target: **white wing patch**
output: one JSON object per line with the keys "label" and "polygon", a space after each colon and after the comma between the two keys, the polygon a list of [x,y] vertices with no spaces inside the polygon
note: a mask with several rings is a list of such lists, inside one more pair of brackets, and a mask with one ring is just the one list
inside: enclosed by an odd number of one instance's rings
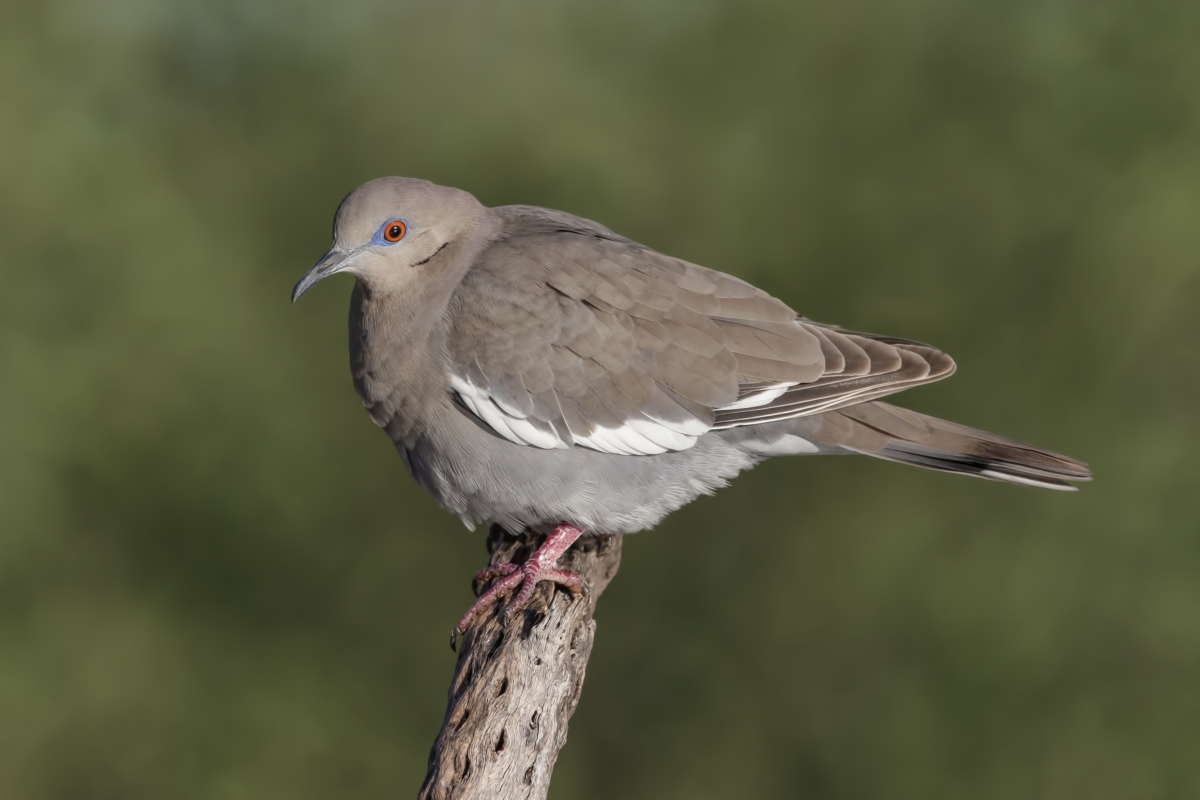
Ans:
{"label": "white wing patch", "polygon": [[538,447],[542,449],[568,449],[572,444],[562,440],[552,428],[533,423],[516,409],[504,409],[483,389],[452,373],[450,377],[451,387],[465,406],[496,433],[517,444]]}
{"label": "white wing patch", "polygon": [[565,440],[555,428],[542,420],[531,418],[510,403],[499,401],[486,388],[477,386],[465,377],[450,373],[451,388],[463,405],[497,434],[516,444],[548,449],[565,449],[578,445],[602,452],[626,455],[652,455],[692,448],[699,436],[711,429],[703,421],[693,418],[682,422],[657,419],[643,413],[628,419],[619,427],[596,426],[587,436],[572,435]]}
{"label": "white wing patch", "polygon": [[768,404],[783,394],[788,389],[797,384],[791,383],[779,383],[748,394],[731,404],[714,410],[719,411],[727,411],[758,407]]}
{"label": "white wing patch", "polygon": [[699,435],[707,431],[709,427],[698,421],[695,426],[687,426],[696,431],[694,435],[667,427],[663,422],[649,418],[643,414],[638,418],[629,418],[619,429],[599,426],[587,437],[574,437],[574,443],[603,452],[630,455],[649,455],[689,449],[694,445]]}

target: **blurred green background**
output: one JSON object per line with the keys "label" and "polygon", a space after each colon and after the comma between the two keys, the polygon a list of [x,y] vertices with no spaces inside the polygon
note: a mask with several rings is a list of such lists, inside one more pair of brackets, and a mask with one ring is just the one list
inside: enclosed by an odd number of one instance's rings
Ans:
{"label": "blurred green background", "polygon": [[1200,795],[1200,4],[1170,0],[763,0],[338,2],[5,0],[0,6],[0,797],[27,800],[395,798],[416,794],[454,665],[446,634],[470,600],[469,577],[487,559],[482,539],[421,494],[353,396],[344,351],[348,279],[329,281],[293,308],[289,288],[327,246],[332,215],[344,193],[376,175],[413,175],[468,189],[487,204],[538,203],[593,218],[660,250],[749,278],[816,320],[935,342],[960,361],[956,378],[903,396],[907,405],[1063,451],[1091,462],[1099,479],[1074,496],[974,481],[858,458],[776,459],[626,543],[624,567],[600,605],[597,647],[551,794],[556,798],[1174,798]]}

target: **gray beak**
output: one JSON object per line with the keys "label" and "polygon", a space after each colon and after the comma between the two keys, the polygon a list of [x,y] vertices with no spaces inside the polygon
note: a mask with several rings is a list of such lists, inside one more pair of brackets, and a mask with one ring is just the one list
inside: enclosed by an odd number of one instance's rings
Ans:
{"label": "gray beak", "polygon": [[358,249],[348,251],[334,248],[327,252],[299,281],[294,287],[291,297],[293,303],[313,286],[323,279],[343,270],[351,258],[358,253]]}

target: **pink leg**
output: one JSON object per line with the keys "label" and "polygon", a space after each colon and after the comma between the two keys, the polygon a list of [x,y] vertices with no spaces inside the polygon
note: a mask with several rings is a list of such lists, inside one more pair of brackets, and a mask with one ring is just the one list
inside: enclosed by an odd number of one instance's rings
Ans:
{"label": "pink leg", "polygon": [[583,531],[572,525],[564,523],[558,526],[523,566],[505,564],[486,568],[476,575],[476,583],[498,577],[502,578],[480,596],[458,623],[452,634],[451,645],[454,650],[458,638],[481,613],[496,602],[500,596],[520,585],[520,589],[502,612],[505,621],[527,604],[539,581],[550,581],[564,586],[577,595],[585,589],[578,575],[553,568],[559,557],[576,541]]}

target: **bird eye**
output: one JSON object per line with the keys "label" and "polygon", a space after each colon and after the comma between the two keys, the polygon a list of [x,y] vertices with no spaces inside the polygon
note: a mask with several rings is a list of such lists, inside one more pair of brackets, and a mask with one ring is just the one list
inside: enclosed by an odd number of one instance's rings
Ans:
{"label": "bird eye", "polygon": [[383,239],[391,244],[399,241],[405,236],[407,229],[406,224],[402,221],[396,220],[387,224],[383,231]]}

